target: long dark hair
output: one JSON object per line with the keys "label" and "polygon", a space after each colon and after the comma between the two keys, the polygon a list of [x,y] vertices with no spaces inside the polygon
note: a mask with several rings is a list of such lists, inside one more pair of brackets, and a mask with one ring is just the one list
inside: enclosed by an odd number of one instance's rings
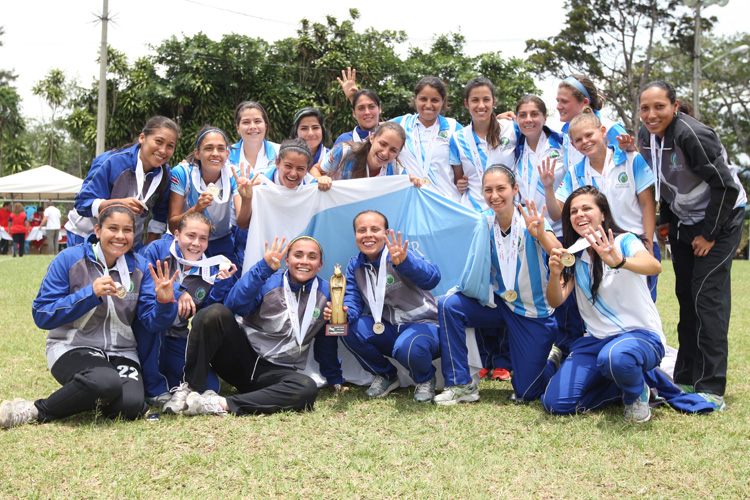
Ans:
{"label": "long dark hair", "polygon": [[358,143],[350,142],[351,148],[351,153],[353,156],[352,178],[362,178],[367,177],[367,168],[368,170],[367,158],[372,147],[372,141],[387,130],[395,132],[402,140],[402,147],[406,140],[405,130],[397,122],[386,122],[379,125],[368,139]]}
{"label": "long dark hair", "polygon": [[[563,244],[565,248],[568,248],[576,242],[580,237],[573,227],[570,220],[571,205],[573,200],[578,197],[584,195],[591,195],[595,203],[604,216],[602,227],[606,234],[610,229],[614,236],[627,232],[618,226],[612,214],[611,208],[605,195],[596,187],[587,185],[579,188],[572,192],[565,202],[562,210]],[[592,266],[593,272],[593,282],[591,287],[592,303],[595,303],[598,289],[601,283],[603,272],[602,260],[598,253],[593,252]],[[574,270],[574,266],[570,267],[565,267],[563,271],[563,278],[565,284],[573,277]]]}
{"label": "long dark hair", "polygon": [[[468,81],[464,89],[463,97],[467,103],[472,90],[482,87],[487,87],[490,91],[494,102],[496,89],[493,83],[489,79],[482,77],[478,78],[474,78]],[[500,137],[499,137],[501,130],[494,111],[494,103],[491,112],[491,118],[489,127],[486,138],[489,149],[496,149],[500,144]]]}

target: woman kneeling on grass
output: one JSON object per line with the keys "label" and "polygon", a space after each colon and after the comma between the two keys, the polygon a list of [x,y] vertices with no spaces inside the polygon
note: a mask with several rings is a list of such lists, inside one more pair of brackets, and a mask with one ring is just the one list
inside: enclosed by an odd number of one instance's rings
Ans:
{"label": "woman kneeling on grass", "polygon": [[0,408],[0,425],[8,429],[31,421],[48,422],[99,408],[104,416],[133,419],[145,413],[144,392],[133,329],[137,322],[146,331],[161,331],[171,326],[177,312],[173,289],[176,273],[170,280],[168,265],[157,262],[156,270],[141,257],[131,251],[134,235],[135,215],[123,205],[110,205],[101,212],[93,235],[83,244],[65,250],[51,263],[32,307],[33,319],[39,328],[49,329],[46,351],[51,373],[63,386],[47,398],[34,401],[18,399],[3,402]]}
{"label": "woman kneeling on grass", "polygon": [[[615,222],[606,197],[594,186],[584,186],[573,191],[565,203],[562,214],[565,249],[553,249],[549,260],[550,276],[546,295],[552,307],[562,304],[574,288],[579,310],[586,325],[586,334],[571,345],[571,353],[551,380],[541,401],[548,412],[556,414],[574,414],[610,404],[621,399],[625,404],[625,419],[641,423],[650,420],[649,389],[644,380],[644,373],[658,366],[664,355],[665,340],[659,315],[650,295],[646,277],[661,273],[661,264],[650,254],[640,238],[619,228]],[[577,257],[571,267],[564,267],[563,262],[572,255]]]}
{"label": "woman kneeling on grass", "polygon": [[[322,374],[332,388],[344,383],[337,354],[337,337],[325,337],[323,310],[329,298],[329,284],[316,275],[322,267],[322,249],[316,240],[307,236],[300,236],[287,245],[275,239],[270,249],[267,242],[265,255],[241,277],[228,294],[223,304],[214,304],[199,311],[193,319],[185,354],[184,381],[191,390],[181,412],[186,415],[265,414],[288,410],[302,411],[312,408],[318,392],[315,382],[309,377],[296,371],[305,369],[311,343],[315,340],[314,353]],[[236,387],[239,393],[225,398],[206,388],[209,367],[228,383]],[[288,270],[278,271],[284,256]]]}

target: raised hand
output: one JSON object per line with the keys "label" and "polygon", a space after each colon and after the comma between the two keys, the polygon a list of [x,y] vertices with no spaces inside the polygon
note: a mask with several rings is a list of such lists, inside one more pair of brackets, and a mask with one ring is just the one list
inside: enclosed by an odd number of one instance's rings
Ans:
{"label": "raised hand", "polygon": [[587,240],[591,243],[591,248],[595,250],[599,255],[604,263],[610,267],[614,267],[618,265],[622,262],[622,255],[617,248],[614,241],[614,237],[612,231],[605,232],[601,224],[598,228],[598,235],[595,231],[586,235]]}
{"label": "raised hand", "polygon": [[347,71],[343,70],[341,71],[342,77],[337,79],[343,90],[347,98],[352,101],[354,96],[359,90],[356,83],[356,69],[350,68],[352,67],[347,67]]}
{"label": "raised hand", "polygon": [[168,261],[164,261],[162,271],[162,265],[160,260],[157,260],[156,268],[149,262],[149,269],[154,282],[157,301],[161,303],[170,303],[175,301],[173,285],[178,275],[178,271],[175,272],[171,279],[169,277],[169,265]]}
{"label": "raised hand", "polygon": [[253,195],[253,187],[262,183],[258,178],[260,174],[258,172],[250,179],[250,169],[248,168],[245,174],[238,175],[234,168],[231,168],[237,186],[238,194],[245,200],[251,200]]}
{"label": "raised hand", "polygon": [[545,230],[544,221],[544,217],[546,206],[543,206],[541,212],[537,212],[536,203],[532,199],[530,202],[528,198],[526,200],[526,211],[520,203],[517,205],[521,214],[523,217],[528,231],[532,236],[538,240],[541,238]]}
{"label": "raised hand", "polygon": [[282,238],[280,242],[277,236],[270,248],[267,240],[265,243],[265,250],[264,259],[269,267],[270,267],[275,271],[279,269],[281,264],[281,260],[286,254],[289,248],[289,243],[285,243],[285,238]]}
{"label": "raised hand", "polygon": [[633,152],[637,151],[636,145],[634,137],[626,133],[617,136],[618,147],[623,151],[628,152]]}
{"label": "raised hand", "polygon": [[402,236],[400,231],[396,235],[391,228],[390,235],[387,232],[384,236],[385,244],[387,245],[392,264],[396,266],[402,263],[406,259],[408,255],[407,251],[409,242],[407,240],[402,243]]}
{"label": "raised hand", "polygon": [[556,159],[547,156],[538,167],[539,177],[540,180],[545,187],[553,187],[555,180],[555,171]]}

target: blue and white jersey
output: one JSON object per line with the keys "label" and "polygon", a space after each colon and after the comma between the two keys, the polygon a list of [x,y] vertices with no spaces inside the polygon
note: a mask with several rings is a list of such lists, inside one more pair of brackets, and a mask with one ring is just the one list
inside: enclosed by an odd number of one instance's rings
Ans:
{"label": "blue and white jersey", "polygon": [[[659,335],[663,344],[666,344],[659,315],[648,288],[646,276],[623,269],[613,269],[602,262],[603,270],[602,280],[597,291],[596,300],[593,304],[591,291],[592,279],[591,259],[588,250],[584,250],[575,264],[575,292],[578,308],[586,326],[586,334],[601,339],[638,329],[648,330]],[[631,233],[622,233],[615,238],[615,242],[623,256],[632,257],[639,251],[647,251],[640,239]]]}
{"label": "blue and white jersey", "polygon": [[408,114],[391,120],[402,125],[406,133],[406,142],[398,157],[407,173],[419,178],[429,178],[430,186],[422,186],[455,201],[460,201],[460,195],[454,183],[454,178],[450,163],[450,139],[454,132],[463,128],[456,120],[438,115],[438,119],[429,127],[425,127],[419,120],[417,114]]}
{"label": "blue and white jersey", "polygon": [[[575,165],[584,159],[584,155],[576,150],[572,144],[568,133],[570,124],[565,122],[562,129],[563,138],[564,142],[563,146],[564,152],[564,166],[569,169],[571,165]],[[606,134],[609,145],[618,147],[617,136],[627,133],[623,126],[619,123],[613,121],[606,118],[602,118],[599,111],[594,110],[594,114],[599,118],[602,124],[607,130]]]}
{"label": "blue and white jersey", "polygon": [[[335,145],[333,149],[329,151],[319,166],[320,170],[328,174],[334,180],[345,180],[354,178],[354,157],[351,146],[345,143]],[[401,166],[394,162],[381,167],[379,172],[375,177],[403,174],[404,172]],[[369,167],[365,169],[365,177],[370,177]]]}
{"label": "blue and white jersey", "polygon": [[616,222],[622,229],[638,234],[644,234],[643,219],[643,211],[638,198],[639,194],[653,185],[655,181],[654,172],[638,152],[625,152],[615,147],[608,147],[607,158],[601,174],[591,167],[589,158],[586,157],[580,162],[568,170],[563,181],[556,192],[556,198],[564,203],[573,191],[584,185],[593,185],[603,192],[607,198]]}
{"label": "blue and white jersey", "polygon": [[[556,160],[555,169],[555,180],[553,186],[558,186],[562,182],[566,172],[563,159],[563,135],[544,126],[535,151],[528,147],[525,136],[521,135],[517,149],[517,160],[516,164],[517,180],[519,187],[519,201],[524,205],[527,198],[535,201],[538,211],[546,203],[545,190],[544,186],[539,179],[538,168],[547,158]],[[549,215],[549,211],[545,211],[545,218],[557,236],[562,237],[562,220],[553,221]]]}
{"label": "blue and white jersey", "polygon": [[[203,212],[212,222],[212,228],[209,240],[214,240],[224,237],[231,232],[231,226],[236,217],[232,215],[234,211],[233,197],[238,194],[237,186],[233,176],[228,176],[230,192],[227,197],[227,202],[222,202],[225,186],[222,185],[222,177],[215,183],[221,190],[220,194],[214,197],[211,205]],[[172,169],[171,192],[184,197],[182,213],[196,205],[201,193],[205,188],[204,181],[200,178],[199,167],[191,164],[181,164]],[[193,179],[194,168],[198,170],[196,173],[201,186],[196,186]],[[224,168],[233,168],[227,164]]]}
{"label": "blue and white jersey", "polygon": [[279,145],[264,139],[263,144],[253,162],[246,158],[243,149],[243,139],[231,146],[228,162],[233,165],[239,176],[243,175],[247,176],[247,170],[250,169],[250,174],[254,171],[266,168],[273,165],[278,154]]}
{"label": "blue and white jersey", "polygon": [[361,142],[365,141],[375,130],[363,130],[356,126],[351,132],[347,132],[343,133],[338,137],[334,143],[334,148],[339,144],[345,142]]}
{"label": "blue and white jersey", "polygon": [[[526,230],[525,221],[521,217],[522,230],[519,237],[516,265],[515,290],[517,297],[513,302],[507,301],[504,296],[506,290],[500,271],[500,266],[496,248],[493,226],[495,215],[493,211],[489,210],[484,213],[487,217],[491,241],[491,285],[495,292],[516,315],[534,318],[546,318],[551,316],[554,311],[547,300],[546,291],[549,275],[547,264],[547,255],[540,243]],[[552,231],[549,225],[545,220],[545,230]],[[506,238],[511,238],[510,234]]]}
{"label": "blue and white jersey", "polygon": [[474,133],[472,124],[453,133],[450,140],[450,165],[461,165],[464,173],[468,180],[468,189],[460,198],[460,202],[466,206],[482,212],[489,208],[485,202],[482,190],[482,176],[488,167],[497,164],[502,164],[512,169],[516,162],[517,146],[520,134],[513,121],[500,119],[499,144],[497,148],[489,149],[486,140],[482,139]]}

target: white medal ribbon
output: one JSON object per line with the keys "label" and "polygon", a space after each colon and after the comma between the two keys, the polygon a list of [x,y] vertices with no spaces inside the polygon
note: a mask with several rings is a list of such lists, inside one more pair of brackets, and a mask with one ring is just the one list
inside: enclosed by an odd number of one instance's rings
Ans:
{"label": "white medal ribbon", "polygon": [[[565,253],[573,255],[580,251],[587,249],[591,246],[591,242],[585,237],[580,237],[576,242],[567,249]],[[601,238],[601,234],[598,230],[594,232],[597,236]]]}
{"label": "white medal ribbon", "polygon": [[515,291],[517,261],[519,246],[519,236],[524,224],[518,211],[514,208],[513,218],[511,223],[510,234],[508,238],[504,238],[499,223],[495,217],[493,225],[495,244],[502,280],[506,291]]}
{"label": "white medal ribbon", "polygon": [[[131,283],[130,276],[126,260],[124,255],[122,255],[116,259],[115,267],[119,275],[122,287],[123,285],[128,293],[129,292]],[[102,276],[110,276],[109,270],[100,244],[93,244],[94,251],[98,261],[101,263],[103,270]]]}
{"label": "white medal ribbon", "polygon": [[210,284],[214,283],[217,275],[210,275],[210,269],[211,267],[230,260],[222,255],[215,256],[208,258],[202,255],[200,260],[196,261],[187,260],[177,254],[177,242],[175,239],[170,246],[170,253],[179,264],[186,266],[200,268],[203,280]]}
{"label": "white medal ribbon", "polygon": [[[532,164],[529,144],[527,140],[524,145],[522,158],[520,163],[519,174],[521,180],[521,184],[526,196],[531,200],[535,200],[539,179],[539,172],[537,166]],[[537,151],[547,143],[547,138],[543,129],[537,143]],[[533,157],[538,160],[539,156],[535,151]]]}
{"label": "white medal ribbon", "polygon": [[[613,166],[613,150],[607,147],[607,151],[601,174],[602,182],[598,189],[607,196],[609,186],[607,177],[609,172]],[[593,173],[596,173],[595,169],[591,165],[590,160],[587,156],[585,159],[584,170],[585,185],[594,186],[593,179]]]}
{"label": "white medal ribbon", "polygon": [[429,177],[429,173],[431,169],[431,158],[434,144],[439,132],[440,126],[439,118],[438,117],[433,125],[434,127],[430,135],[426,151],[422,151],[422,144],[421,137],[419,132],[418,125],[422,125],[424,127],[418,120],[418,115],[413,115],[412,120],[412,128],[415,133],[411,134],[412,145],[417,164],[421,170],[420,177]]}
{"label": "white medal ribbon", "polygon": [[142,193],[145,180],[145,174],[141,158],[139,153],[135,172],[136,180],[136,193],[135,198],[139,200],[147,210],[146,203],[155,192],[159,185],[160,185],[164,170],[163,167],[155,167],[159,170],[153,178],[145,195]]}
{"label": "white medal ribbon", "polygon": [[[226,164],[222,167],[220,181],[221,179],[221,198],[214,197],[214,201],[218,203],[225,203],[229,200],[231,191],[232,192],[230,180],[231,175],[229,166]],[[200,174],[200,168],[194,165],[191,168],[191,179],[194,189],[200,194],[206,191],[207,187]]]}
{"label": "white medal ribbon", "polygon": [[365,289],[365,295],[375,323],[382,323],[382,312],[384,307],[384,303],[386,288],[386,268],[387,266],[386,261],[388,253],[388,248],[384,246],[379,262],[379,268],[377,278],[375,282],[370,270],[366,270],[365,275],[367,286]]}
{"label": "white medal ribbon", "polygon": [[472,163],[476,170],[479,179],[481,179],[484,173],[486,167],[486,163],[482,161],[475,139],[475,135],[473,131],[473,124],[471,128],[467,127],[468,131],[472,135],[467,139],[466,137],[467,133],[464,133],[464,137],[469,146],[470,151],[472,156]]}
{"label": "white medal ribbon", "polygon": [[655,134],[650,134],[650,144],[652,163],[652,167],[655,173],[655,200],[658,204],[660,198],[661,171],[663,148],[663,143],[657,146],[657,139]]}
{"label": "white medal ribbon", "polygon": [[315,308],[318,285],[318,280],[313,278],[313,282],[306,305],[306,307],[301,325],[299,319],[299,304],[297,298],[291,291],[288,279],[288,270],[283,274],[283,284],[286,306],[293,332],[299,346],[302,346],[304,338],[310,326]]}

